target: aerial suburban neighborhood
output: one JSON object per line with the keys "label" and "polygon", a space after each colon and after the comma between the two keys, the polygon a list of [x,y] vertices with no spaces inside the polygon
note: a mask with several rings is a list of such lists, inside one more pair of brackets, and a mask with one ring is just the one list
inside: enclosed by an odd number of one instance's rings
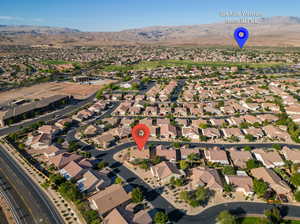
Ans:
{"label": "aerial suburban neighborhood", "polygon": [[[5,16],[0,7],[0,24],[7,22],[7,25],[0,25],[0,224],[191,224],[195,223],[214,224],[300,224],[300,80],[300,18],[292,16],[276,16],[264,18],[258,13],[228,11],[216,13],[223,20],[207,24],[174,26],[184,19],[167,14],[178,22],[160,26],[163,22],[140,29],[149,15],[145,12],[145,21],[140,24],[122,26],[125,30],[117,31],[113,24],[118,19],[132,18],[132,21],[143,19],[136,7],[142,4],[152,12],[152,8],[142,1],[122,6],[111,3],[95,3],[97,8],[104,7],[96,16],[83,13],[88,5],[74,1],[69,8],[63,5],[51,21],[61,20],[59,24],[45,19]],[[45,0],[40,8],[29,0],[30,10],[47,14],[53,6]],[[95,32],[102,24],[104,15],[112,19],[108,32]],[[77,20],[79,31],[71,20],[74,15],[79,16]],[[162,7],[154,11],[161,15],[163,6],[170,7],[161,1]],[[246,18],[251,20],[233,20],[232,16]],[[74,28],[60,28],[62,23]],[[97,17],[97,21],[91,24],[91,17]],[[5,3],[10,6],[22,7],[11,3]],[[178,6],[179,2],[175,0],[173,7]],[[60,10],[67,16],[62,19]],[[79,10],[70,15],[73,8]],[[205,7],[214,5],[206,2]]]}

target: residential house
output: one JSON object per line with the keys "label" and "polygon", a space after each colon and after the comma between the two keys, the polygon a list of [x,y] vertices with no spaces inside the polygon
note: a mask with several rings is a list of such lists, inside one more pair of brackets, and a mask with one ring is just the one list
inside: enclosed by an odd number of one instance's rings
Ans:
{"label": "residential house", "polygon": [[294,163],[300,163],[300,150],[298,149],[291,149],[286,146],[284,146],[280,152],[284,155],[285,159],[288,160],[292,161]]}
{"label": "residential house", "polygon": [[65,128],[67,124],[70,124],[74,121],[70,118],[66,118],[58,120],[55,124],[55,126],[62,130],[63,129]]}
{"label": "residential house", "polygon": [[192,126],[190,127],[183,127],[182,130],[182,134],[183,136],[192,140],[199,140],[199,135],[198,128],[196,128]]}
{"label": "residential house", "polygon": [[226,138],[236,137],[240,139],[244,138],[244,136],[239,128],[223,128],[222,131],[224,135],[225,139]]}
{"label": "residential house", "polygon": [[104,215],[106,214],[115,208],[119,206],[124,205],[129,202],[131,198],[130,194],[125,191],[123,187],[119,184],[114,184],[101,191],[99,191],[90,197],[88,199],[92,208],[98,211],[100,215]]}
{"label": "residential house", "polygon": [[156,153],[156,157],[157,156],[161,157],[167,160],[172,162],[176,162],[178,158],[177,159],[177,154],[176,150],[171,148],[172,149],[169,149],[162,145],[158,145],[158,147],[157,145],[155,149]]}
{"label": "residential house", "polygon": [[82,157],[78,155],[73,153],[69,153],[65,152],[66,153],[61,153],[57,155],[50,158],[48,164],[50,165],[54,165],[56,168],[61,169],[63,168],[71,162],[74,161],[74,162],[78,162],[83,159]]}
{"label": "residential house", "polygon": [[27,140],[25,144],[28,146],[29,146],[34,149],[43,149],[47,148],[51,145],[52,141],[52,137],[48,134],[41,134],[34,136],[31,134],[29,134]]}
{"label": "residential house", "polygon": [[214,128],[204,128],[206,129],[201,129],[203,136],[208,137],[206,138],[213,139],[220,138],[221,136],[220,131],[218,129]]}
{"label": "residential house", "polygon": [[225,165],[229,165],[229,161],[227,157],[226,151],[223,150],[217,147],[213,147],[215,148],[209,148],[205,150],[204,151],[205,158],[209,161],[213,163],[219,163]]}
{"label": "residential house", "polygon": [[81,167],[77,162],[73,161],[71,161],[65,166],[61,169],[60,168],[59,172],[65,179],[69,180],[74,179],[72,180],[76,180],[80,179],[86,170]]}
{"label": "residential house", "polygon": [[267,168],[272,168],[285,165],[284,164],[284,162],[277,151],[273,150],[256,149],[252,150],[252,151],[257,159],[258,160],[262,162]]}
{"label": "residential house", "polygon": [[175,139],[177,136],[177,132],[176,127],[170,124],[161,124],[159,125],[160,129],[160,137],[166,139]]}
{"label": "residential house", "polygon": [[80,192],[84,192],[89,193],[103,189],[106,185],[110,184],[110,182],[109,178],[105,175],[101,173],[90,169],[91,170],[87,170],[82,176],[82,178],[77,181],[76,184],[77,185]]}
{"label": "residential house", "polygon": [[180,151],[181,159],[187,159],[188,156],[192,154],[200,155],[199,154],[199,149],[195,148],[182,147],[178,150]]}
{"label": "residential house", "polygon": [[125,216],[124,216],[119,212],[117,208],[114,209],[104,218],[102,223],[105,224],[129,224],[131,223],[127,221]]}
{"label": "residential house", "polygon": [[178,169],[177,169],[176,165],[166,161],[164,161],[150,168],[153,176],[164,183],[168,183],[172,177],[176,178],[180,178],[185,175],[183,171]]}
{"label": "residential house", "polygon": [[150,152],[149,148],[145,148],[141,150],[139,150],[135,147],[132,147],[130,150],[130,161],[133,161],[138,159],[139,160],[150,159]]}
{"label": "residential house", "polygon": [[235,166],[243,169],[246,168],[246,163],[248,160],[253,158],[250,152],[248,151],[239,150],[235,148],[230,148],[228,151],[230,154],[231,159],[234,165]]}
{"label": "residential house", "polygon": [[285,140],[285,141],[290,139],[290,138],[289,134],[285,131],[284,131],[277,127],[272,125],[267,125],[262,128],[265,133],[266,133],[267,137],[272,138],[283,140]]}
{"label": "residential house", "polygon": [[251,178],[252,177],[241,175],[225,175],[225,179],[227,183],[228,184],[232,184],[237,192],[242,192],[245,196],[249,196],[254,194],[253,189],[253,182]]}
{"label": "residential house", "polygon": [[111,146],[115,141],[115,140],[114,136],[110,133],[104,133],[100,135],[93,138],[92,141],[100,147],[107,148]]}
{"label": "residential house", "polygon": [[197,167],[192,169],[192,173],[191,180],[192,180],[191,184],[193,189],[194,189],[200,186],[204,186],[209,188],[210,189],[218,192],[222,192],[223,190],[223,186],[222,181],[218,172],[216,169],[205,167]]}
{"label": "residential house", "polygon": [[291,189],[286,182],[281,179],[274,171],[265,167],[261,167],[253,169],[251,171],[252,176],[258,179],[261,179],[267,183],[268,183],[271,188],[279,195],[284,195],[288,197],[289,199],[291,196],[292,191]]}

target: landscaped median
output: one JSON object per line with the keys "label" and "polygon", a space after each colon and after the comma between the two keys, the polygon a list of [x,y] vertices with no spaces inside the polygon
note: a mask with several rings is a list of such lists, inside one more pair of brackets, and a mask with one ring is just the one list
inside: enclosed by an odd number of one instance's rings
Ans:
{"label": "landscaped median", "polygon": [[0,144],[6,150],[25,173],[29,176],[36,186],[39,186],[42,191],[46,194],[53,204],[57,209],[57,210],[63,218],[66,223],[74,223],[86,224],[86,223],[82,216],[79,212],[77,208],[68,200],[64,200],[62,196],[56,191],[50,188],[45,188],[45,183],[49,182],[48,176],[46,175],[31,164],[17,149],[4,138],[2,138],[3,143]]}

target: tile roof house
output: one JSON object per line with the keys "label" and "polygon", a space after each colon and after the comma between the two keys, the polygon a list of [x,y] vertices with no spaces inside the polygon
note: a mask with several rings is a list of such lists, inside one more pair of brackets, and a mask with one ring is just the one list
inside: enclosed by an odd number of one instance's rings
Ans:
{"label": "tile roof house", "polygon": [[61,169],[63,168],[71,162],[73,161],[78,162],[82,159],[83,159],[82,157],[76,154],[72,153],[73,154],[65,152],[57,155],[50,158],[48,163],[49,163],[50,166],[52,164],[59,169]]}
{"label": "tile roof house", "polygon": [[115,208],[103,219],[102,223],[105,224],[130,224],[125,218],[118,210],[119,209]]}
{"label": "tile roof house", "polygon": [[290,139],[290,137],[288,133],[275,126],[271,125],[267,125],[262,128],[263,130],[269,138],[273,138],[286,140]]}
{"label": "tile roof house", "polygon": [[164,161],[150,168],[150,169],[153,176],[154,177],[161,181],[165,183],[169,182],[172,177],[179,178],[180,178],[186,174],[181,170],[177,169],[177,168],[174,164],[169,162]]}
{"label": "tile roof house", "polygon": [[235,148],[231,148],[227,151],[230,153],[230,156],[234,165],[234,166],[242,168],[246,168],[246,163],[248,160],[253,158],[250,152],[249,151],[245,151],[239,150]]}
{"label": "tile roof house", "polygon": [[290,115],[295,114],[300,114],[300,104],[292,104],[294,105],[290,105],[285,108],[286,109],[286,113]]}
{"label": "tile roof house", "polygon": [[77,162],[73,161],[71,161],[63,168],[59,170],[59,172],[65,179],[69,180],[73,179],[76,180],[80,179],[86,170],[81,167]]}
{"label": "tile roof house", "polygon": [[80,111],[76,114],[72,116],[73,119],[78,121],[81,122],[90,118],[93,116],[93,112],[90,111],[86,109],[84,109]]}
{"label": "tile roof house", "polygon": [[28,146],[29,146],[34,149],[43,149],[47,148],[51,145],[52,141],[52,137],[48,134],[40,134],[36,136],[33,136],[31,133],[30,135],[29,133],[28,138],[25,144]]}
{"label": "tile roof house", "polygon": [[204,137],[205,136],[209,138],[212,139],[220,138],[221,136],[220,131],[218,129],[214,128],[204,128],[206,129],[201,129],[201,131]]}
{"label": "tile roof house", "polygon": [[260,115],[255,115],[262,121],[264,121],[273,122],[278,120],[278,117],[272,114],[258,114]]}
{"label": "tile roof house", "polygon": [[55,135],[59,132],[59,128],[55,127],[57,126],[48,125],[44,125],[38,128],[38,132],[41,134],[46,134],[51,136],[51,137]]}
{"label": "tile roof house", "polygon": [[130,161],[133,161],[137,159],[142,159],[140,160],[146,159],[150,159],[150,152],[149,148],[145,148],[141,150],[138,150],[137,147],[132,147],[130,150]]}
{"label": "tile roof house", "polygon": [[271,150],[273,151],[269,151],[262,149],[255,149],[251,152],[254,153],[255,157],[264,164],[264,166],[268,168],[272,168],[285,165],[284,164],[284,162],[277,151]]}
{"label": "tile roof house", "polygon": [[57,155],[64,152],[64,150],[62,150],[53,145],[51,145],[44,150],[43,151],[44,156],[49,159],[49,158]]}
{"label": "tile roof house", "polygon": [[288,160],[292,161],[294,163],[300,163],[300,150],[298,149],[291,149],[286,146],[284,146],[280,152],[284,155],[285,159]]}
{"label": "tile roof house", "polygon": [[135,214],[132,221],[133,221],[134,224],[152,224],[153,222],[152,223],[152,218],[150,216],[147,211],[143,210],[140,211],[136,213]]}
{"label": "tile roof house", "polygon": [[198,128],[194,128],[193,126],[189,127],[183,127],[182,130],[182,134],[183,136],[192,140],[199,140],[199,133]]}
{"label": "tile roof house", "polygon": [[148,126],[149,127],[153,125],[153,120],[150,118],[144,118],[140,120],[139,121],[140,124],[144,124]]}
{"label": "tile roof house", "polygon": [[187,159],[187,157],[191,154],[195,154],[199,155],[199,149],[195,148],[188,148],[182,147],[178,150],[180,151],[181,159]]}
{"label": "tile roof house", "polygon": [[244,120],[242,117],[231,117],[227,119],[227,120],[230,125],[234,125],[238,126],[245,121]]}
{"label": "tile roof house", "polygon": [[223,128],[222,131],[224,135],[225,138],[229,138],[235,136],[233,137],[238,137],[240,139],[244,138],[244,136],[240,129],[238,128]]}
{"label": "tile roof house", "polygon": [[77,181],[76,184],[77,185],[80,192],[85,192],[90,193],[99,190],[103,189],[106,185],[110,184],[110,180],[109,179],[106,175],[96,171],[92,170],[87,170],[82,176],[82,178]]}
{"label": "tile roof house", "polygon": [[247,114],[247,115],[242,116],[243,119],[248,123],[249,123],[253,124],[257,122],[258,123],[260,123],[260,119],[259,119],[256,117],[252,115]]}
{"label": "tile roof house", "polygon": [[177,154],[176,150],[171,148],[172,149],[169,149],[162,145],[158,145],[157,147],[156,145],[155,152],[156,156],[162,157],[163,158],[169,161],[173,162],[177,161],[178,157],[177,159]]}
{"label": "tile roof house", "polygon": [[58,120],[55,124],[55,126],[61,129],[64,129],[66,124],[68,123],[72,123],[73,120],[70,118],[66,118]]}
{"label": "tile roof house", "polygon": [[199,128],[200,124],[207,124],[207,120],[202,119],[198,119],[196,120],[192,120],[191,126],[196,127],[194,128]]}
{"label": "tile roof house", "polygon": [[115,141],[115,140],[114,136],[110,133],[104,133],[101,135],[97,136],[92,139],[93,142],[101,147],[107,148],[108,147],[112,145]]}
{"label": "tile roof house", "polygon": [[251,170],[251,172],[252,176],[258,179],[261,179],[268,183],[273,190],[278,194],[282,194],[287,196],[288,197],[289,197],[292,191],[285,181],[284,181],[272,170],[265,167],[259,167],[261,168],[256,168]]}
{"label": "tile roof house", "polygon": [[256,138],[259,139],[257,138],[262,138],[264,135],[263,131],[261,130],[263,129],[251,127],[250,128],[244,129],[243,130],[244,133],[247,134],[251,135]]}
{"label": "tile roof house", "polygon": [[218,163],[226,165],[229,165],[229,161],[227,157],[226,151],[219,149],[221,148],[215,147],[213,148],[209,148],[205,150],[204,151],[205,158],[209,161],[214,163]]}
{"label": "tile roof house", "polygon": [[106,214],[115,208],[129,202],[131,198],[130,194],[125,191],[123,187],[119,184],[114,184],[101,191],[99,191],[90,197],[88,199],[92,208],[98,211],[101,215],[105,215]]}
{"label": "tile roof house", "polygon": [[160,137],[166,139],[171,139],[169,138],[175,139],[177,135],[177,132],[176,127],[170,124],[166,125],[168,124],[163,124],[158,126],[160,126]]}
{"label": "tile roof house", "polygon": [[252,177],[247,176],[231,175],[227,175],[226,174],[225,179],[227,183],[227,184],[231,184],[234,185],[236,191],[238,192],[242,192],[245,196],[253,195],[253,182],[251,178]]}
{"label": "tile roof house", "polygon": [[191,183],[193,188],[197,188],[199,186],[205,186],[212,190],[219,191],[223,191],[223,186],[222,181],[218,172],[216,169],[205,167],[197,167],[192,169],[192,174],[191,178],[192,182]]}
{"label": "tile roof house", "polygon": [[223,126],[221,125],[226,124],[226,121],[223,119],[210,119],[211,124],[215,126]]}

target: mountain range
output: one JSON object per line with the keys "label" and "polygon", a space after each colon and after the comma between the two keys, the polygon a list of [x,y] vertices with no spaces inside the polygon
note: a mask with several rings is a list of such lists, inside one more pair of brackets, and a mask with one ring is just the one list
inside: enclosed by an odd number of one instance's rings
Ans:
{"label": "mountain range", "polygon": [[247,28],[250,34],[247,46],[300,46],[300,17],[277,16],[268,18],[259,18],[257,24],[226,24],[222,22],[210,24],[191,25],[181,26],[157,26],[134,29],[130,29],[116,32],[83,32],[76,29],[51,27],[31,26],[16,26],[0,25],[0,44],[40,45],[49,44],[54,46],[58,45],[62,46],[77,45],[87,45],[91,46],[96,45],[100,46],[111,45],[135,45],[139,44],[164,45],[197,45],[201,46],[216,45],[236,45],[235,41],[233,37],[233,33],[236,27],[243,26]]}

